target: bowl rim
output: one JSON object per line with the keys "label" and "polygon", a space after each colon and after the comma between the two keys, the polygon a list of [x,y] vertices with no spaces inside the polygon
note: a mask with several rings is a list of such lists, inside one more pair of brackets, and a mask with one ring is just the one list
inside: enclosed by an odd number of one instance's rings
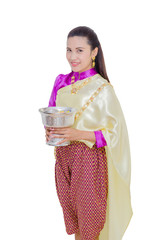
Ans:
{"label": "bowl rim", "polygon": [[[57,116],[62,115],[60,116],[65,115],[69,115],[75,112],[77,112],[77,109],[76,108],[68,107],[60,107],[54,106],[56,107],[48,107],[40,108],[39,111],[41,114],[50,115],[59,115]],[[70,111],[72,112],[67,113],[69,112],[59,113],[61,112],[47,113],[44,111],[47,109],[51,108],[49,109],[55,109],[55,108],[63,110],[65,108],[72,110]]]}

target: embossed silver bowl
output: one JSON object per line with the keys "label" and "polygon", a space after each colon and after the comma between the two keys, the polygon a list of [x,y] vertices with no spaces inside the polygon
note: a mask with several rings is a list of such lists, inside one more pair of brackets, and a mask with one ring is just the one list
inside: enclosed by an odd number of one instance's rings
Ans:
{"label": "embossed silver bowl", "polygon": [[[39,111],[41,114],[43,124],[47,127],[55,127],[53,128],[59,127],[57,128],[64,127],[69,127],[73,126],[74,122],[74,118],[77,111],[75,108],[67,107],[48,107],[44,108],[40,108]],[[48,145],[57,146],[65,146],[70,144],[70,141],[64,142],[63,144],[57,145],[57,141],[58,142],[64,139],[62,138],[51,138],[47,143]],[[52,134],[55,135],[57,134]]]}

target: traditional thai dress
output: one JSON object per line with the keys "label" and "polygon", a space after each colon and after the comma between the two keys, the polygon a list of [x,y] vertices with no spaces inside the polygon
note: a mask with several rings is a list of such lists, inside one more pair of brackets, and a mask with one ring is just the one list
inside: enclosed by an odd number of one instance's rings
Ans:
{"label": "traditional thai dress", "polygon": [[[121,107],[112,85],[92,68],[82,73],[74,72],[73,71],[66,75],[62,74],[58,75],[55,81],[48,106],[69,107],[76,108],[77,112],[75,116],[74,125],[71,127],[84,131],[94,131],[96,139],[95,142],[84,140],[71,141],[70,145],[64,146],[58,146],[54,148],[56,161],[55,164],[55,180],[57,193],[63,212],[65,225],[67,234],[73,234],[80,231],[82,240],[94,240],[100,232],[99,240],[121,240],[127,228],[133,213],[131,205],[130,182],[131,174],[131,160],[128,133],[126,124]],[[74,89],[72,89],[71,80],[74,75],[75,79]]]}

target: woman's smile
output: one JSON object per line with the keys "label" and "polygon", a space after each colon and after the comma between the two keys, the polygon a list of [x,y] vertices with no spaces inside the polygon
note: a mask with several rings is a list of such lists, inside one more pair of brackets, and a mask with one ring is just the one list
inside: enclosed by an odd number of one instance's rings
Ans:
{"label": "woman's smile", "polygon": [[74,67],[78,66],[80,63],[72,62],[71,61],[71,65]]}

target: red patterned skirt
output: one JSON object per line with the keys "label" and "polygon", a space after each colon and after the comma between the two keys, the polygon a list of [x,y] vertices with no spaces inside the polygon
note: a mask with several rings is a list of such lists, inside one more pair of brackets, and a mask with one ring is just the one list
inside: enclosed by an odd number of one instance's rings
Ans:
{"label": "red patterned skirt", "polygon": [[94,240],[103,228],[106,220],[107,195],[108,193],[108,175],[107,160],[106,156],[105,147],[97,148],[95,143],[91,149],[85,143],[78,141],[72,141],[70,145],[65,146],[61,146],[55,147],[55,156],[56,160],[55,165],[55,180],[57,193],[63,212],[65,225],[67,234],[72,234],[76,233],[80,230],[81,240]]}

